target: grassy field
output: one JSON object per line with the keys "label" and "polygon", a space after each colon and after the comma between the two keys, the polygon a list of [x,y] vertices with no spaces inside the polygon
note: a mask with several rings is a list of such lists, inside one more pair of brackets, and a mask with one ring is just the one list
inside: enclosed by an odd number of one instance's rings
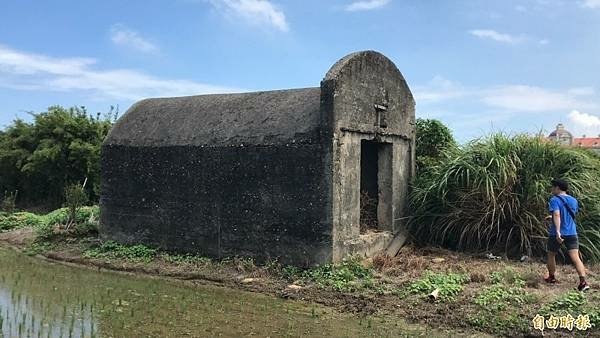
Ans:
{"label": "grassy field", "polygon": [[[333,265],[324,265],[305,270],[282,265],[275,261],[257,264],[251,259],[238,257],[216,260],[200,256],[175,254],[140,245],[126,246],[113,242],[101,242],[97,236],[97,208],[91,207],[79,211],[77,222],[67,230],[62,224],[66,222],[64,209],[42,216],[23,213],[0,216],[0,223],[4,232],[0,234],[0,243],[34,255],[41,255],[51,259],[91,266],[189,280],[202,284],[210,283],[287,298],[299,299],[322,304],[361,316],[374,314],[406,319],[411,322],[461,333],[477,332],[500,336],[542,335],[542,331],[535,329],[533,319],[544,317],[544,336],[571,336],[575,333],[587,336],[600,336],[600,295],[598,291],[600,266],[588,266],[591,291],[584,294],[574,291],[578,281],[575,271],[568,265],[559,266],[557,276],[559,283],[555,285],[545,285],[542,280],[546,270],[542,261],[532,259],[522,262],[503,259],[489,259],[482,255],[463,254],[440,249],[404,247],[397,257],[379,256],[366,260],[352,259]],[[568,326],[568,315],[573,318],[572,329],[560,328],[562,316],[564,326]],[[439,297],[432,299],[428,296],[437,288]],[[553,329],[556,318],[558,329]]]}

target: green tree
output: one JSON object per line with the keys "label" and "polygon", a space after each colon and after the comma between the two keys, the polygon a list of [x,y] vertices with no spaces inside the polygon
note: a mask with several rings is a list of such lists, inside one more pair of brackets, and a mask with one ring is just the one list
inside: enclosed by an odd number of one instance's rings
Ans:
{"label": "green tree", "polygon": [[47,207],[58,207],[64,202],[64,189],[68,184],[80,182],[87,178],[89,183],[86,189],[92,201],[97,200],[99,195],[100,168],[99,168],[101,144],[108,133],[117,115],[112,109],[106,114],[89,115],[84,107],[75,107],[67,109],[59,106],[52,106],[45,112],[33,114],[34,119],[31,124],[18,119],[0,133],[0,191],[19,191],[19,203],[27,205],[43,205]]}
{"label": "green tree", "polygon": [[433,166],[437,165],[443,159],[448,151],[456,149],[457,145],[450,129],[438,120],[432,119],[422,119],[418,118],[416,122],[416,127],[417,131],[416,138],[416,145],[417,167],[420,172],[424,171]]}

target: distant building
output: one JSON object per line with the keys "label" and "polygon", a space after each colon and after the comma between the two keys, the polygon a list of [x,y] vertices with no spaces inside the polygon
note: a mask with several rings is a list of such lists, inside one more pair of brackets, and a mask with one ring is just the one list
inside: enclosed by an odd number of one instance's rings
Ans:
{"label": "distant building", "polygon": [[563,124],[558,124],[555,130],[548,135],[547,139],[557,142],[563,145],[580,147],[590,149],[600,153],[600,135],[597,137],[587,137],[584,135],[580,138],[575,138],[570,132],[566,130]]}
{"label": "distant building", "polygon": [[563,145],[572,145],[574,140],[573,136],[570,132],[566,130],[563,124],[558,124],[555,131],[551,132],[548,137],[548,139],[555,141]]}

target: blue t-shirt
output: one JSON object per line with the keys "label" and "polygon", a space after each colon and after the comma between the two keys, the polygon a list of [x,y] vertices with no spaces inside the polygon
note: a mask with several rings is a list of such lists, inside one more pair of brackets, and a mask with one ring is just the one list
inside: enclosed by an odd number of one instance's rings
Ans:
{"label": "blue t-shirt", "polygon": [[[570,214],[565,205],[566,202],[572,211],[575,215],[578,211],[578,201],[574,197],[567,195],[560,195],[560,198],[556,196],[552,197],[549,202],[549,210],[551,214],[557,210],[560,212],[560,216],[561,220],[560,229],[561,236],[577,235],[576,226],[575,220],[573,218]],[[552,236],[556,236],[556,228],[552,221],[550,222],[549,235]],[[565,202],[561,201],[561,197]]]}

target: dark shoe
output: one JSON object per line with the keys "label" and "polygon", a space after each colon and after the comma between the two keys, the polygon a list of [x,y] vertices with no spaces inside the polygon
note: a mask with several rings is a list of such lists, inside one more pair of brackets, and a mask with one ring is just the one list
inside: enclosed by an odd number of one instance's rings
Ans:
{"label": "dark shoe", "polygon": [[554,284],[558,283],[557,279],[553,276],[549,276],[549,277],[544,278],[544,281],[549,284]]}
{"label": "dark shoe", "polygon": [[578,287],[578,291],[584,292],[590,289],[590,288],[587,282],[582,282],[584,283],[580,283]]}

